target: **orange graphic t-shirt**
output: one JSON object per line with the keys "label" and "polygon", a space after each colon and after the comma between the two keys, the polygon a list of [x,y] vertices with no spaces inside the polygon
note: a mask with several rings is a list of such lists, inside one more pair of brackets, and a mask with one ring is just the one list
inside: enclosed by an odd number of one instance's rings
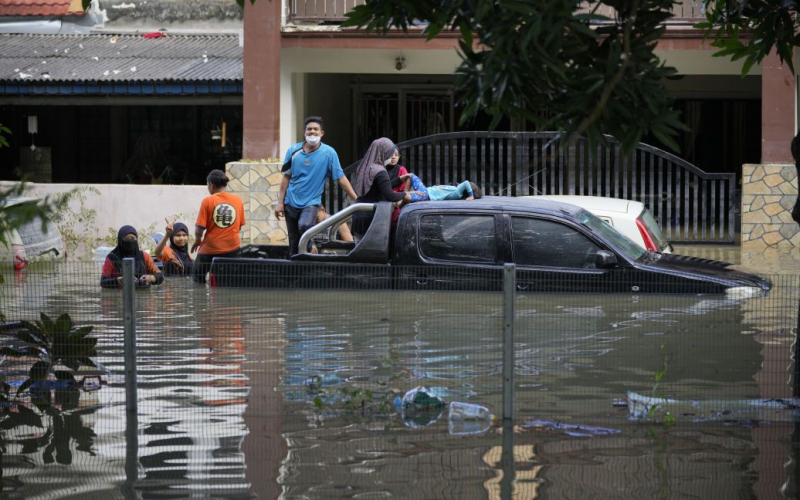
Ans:
{"label": "orange graphic t-shirt", "polygon": [[236,250],[240,247],[240,229],[245,223],[244,211],[242,201],[237,195],[225,192],[220,192],[207,197],[202,201],[199,214],[195,225],[206,230],[202,243],[197,254],[215,255],[230,252]]}

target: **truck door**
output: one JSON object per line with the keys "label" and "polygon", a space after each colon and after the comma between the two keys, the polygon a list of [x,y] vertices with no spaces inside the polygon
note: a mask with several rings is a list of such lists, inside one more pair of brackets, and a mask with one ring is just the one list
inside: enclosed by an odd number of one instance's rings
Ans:
{"label": "truck door", "polygon": [[416,248],[409,246],[406,251],[418,252],[417,260],[420,265],[398,267],[395,271],[398,277],[397,286],[403,289],[447,290],[502,290],[502,275],[500,239],[498,235],[502,226],[502,216],[489,212],[477,212],[475,213],[425,213],[420,215],[417,227]]}
{"label": "truck door", "polygon": [[578,292],[590,292],[613,291],[614,283],[619,282],[623,272],[619,267],[607,269],[598,269],[595,264],[600,246],[573,226],[542,217],[511,215],[511,237],[513,258],[518,267],[517,286],[519,291]]}

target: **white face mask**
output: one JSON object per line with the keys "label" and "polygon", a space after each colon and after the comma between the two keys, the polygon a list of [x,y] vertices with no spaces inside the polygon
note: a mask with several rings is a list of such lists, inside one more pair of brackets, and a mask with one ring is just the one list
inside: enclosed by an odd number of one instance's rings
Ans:
{"label": "white face mask", "polygon": [[321,136],[307,135],[306,134],[305,139],[308,144],[312,146],[316,146],[321,140]]}

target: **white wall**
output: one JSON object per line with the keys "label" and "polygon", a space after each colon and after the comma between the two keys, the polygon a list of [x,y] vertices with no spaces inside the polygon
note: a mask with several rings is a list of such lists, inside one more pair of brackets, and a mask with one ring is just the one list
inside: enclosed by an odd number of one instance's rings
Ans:
{"label": "white wall", "polygon": [[[152,227],[152,232],[163,232],[165,224],[164,217],[182,216],[179,221],[185,223],[192,232],[201,201],[208,193],[206,185],[142,185],[90,184],[57,184],[29,183],[27,196],[42,197],[65,193],[75,188],[90,187],[97,189],[100,195],[84,190],[83,214],[92,209],[97,213],[94,218],[84,223],[75,222],[73,231],[80,236],[82,244],[77,248],[69,248],[70,258],[84,259],[90,257],[90,249],[101,244],[100,240],[124,225],[133,225],[140,233],[140,241]],[[75,199],[71,204],[68,213],[75,220],[81,211],[81,203]],[[0,182],[0,190],[15,184],[11,182]]]}

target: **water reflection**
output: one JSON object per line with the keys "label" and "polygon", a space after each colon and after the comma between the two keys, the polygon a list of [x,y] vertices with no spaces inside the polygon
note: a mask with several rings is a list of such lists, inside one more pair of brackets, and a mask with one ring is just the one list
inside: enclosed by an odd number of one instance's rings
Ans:
{"label": "water reflection", "polygon": [[[492,498],[502,495],[567,497],[596,496],[623,498],[696,496],[726,498],[778,492],[792,472],[773,464],[787,462],[794,415],[791,411],[773,414],[769,420],[697,423],[686,417],[667,427],[662,421],[631,421],[627,408],[614,405],[630,391],[679,400],[741,400],[791,396],[790,345],[796,320],[796,292],[780,287],[764,298],[555,295],[520,295],[516,302],[516,426],[464,438],[452,437],[445,416],[424,427],[410,426],[392,408],[369,412],[343,405],[340,397],[321,409],[313,401],[318,394],[339,395],[358,387],[376,400],[392,391],[400,394],[419,385],[434,387],[447,400],[480,403],[499,414],[501,406],[502,311],[500,294],[456,293],[269,291],[201,288],[175,278],[163,286],[138,294],[139,412],[137,494],[145,498],[169,496],[296,498],[382,496],[433,498]],[[6,436],[7,452],[3,458],[4,490],[18,496],[54,495],[69,488],[99,496],[117,497],[125,480],[125,397],[122,360],[122,296],[118,291],[95,288],[94,270],[58,266],[5,282],[4,310],[11,319],[68,311],[78,324],[94,324],[102,363],[112,372],[91,406],[79,408],[81,440],[70,435],[72,464],[58,470],[44,458],[45,443],[22,451],[35,435],[19,426]],[[521,424],[537,419],[620,429],[621,434],[579,438]],[[320,380],[319,392],[309,391],[308,379]]]}

